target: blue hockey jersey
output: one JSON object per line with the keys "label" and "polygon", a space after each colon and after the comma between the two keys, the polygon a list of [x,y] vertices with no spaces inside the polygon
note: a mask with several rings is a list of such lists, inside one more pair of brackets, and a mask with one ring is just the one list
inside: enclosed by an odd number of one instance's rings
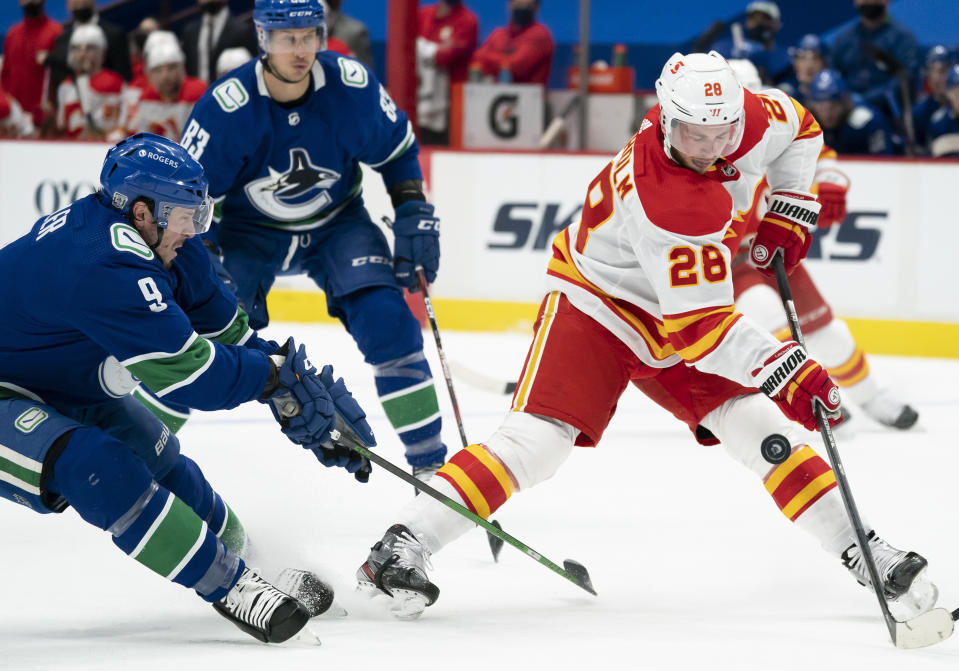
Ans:
{"label": "blue hockey jersey", "polygon": [[360,161],[381,172],[387,187],[401,180],[423,179],[418,162],[418,146],[410,123],[365,65],[334,52],[319,52],[311,72],[313,90],[296,107],[273,101],[264,83],[263,65],[257,59],[237,68],[213,84],[193,108],[180,142],[204,167],[210,182],[210,195],[221,200],[217,209],[218,219],[228,225],[232,220],[295,231],[315,229],[330,221],[361,193]]}
{"label": "blue hockey jersey", "polygon": [[231,292],[216,277],[207,251],[198,239],[187,239],[168,270],[135,230],[123,217],[93,194],[37,221],[29,233],[0,250],[0,397],[23,396],[59,407],[90,405],[129,393],[139,379],[160,397],[193,408],[209,410],[229,408],[258,397],[265,385],[270,367],[265,351],[272,351],[249,327]]}

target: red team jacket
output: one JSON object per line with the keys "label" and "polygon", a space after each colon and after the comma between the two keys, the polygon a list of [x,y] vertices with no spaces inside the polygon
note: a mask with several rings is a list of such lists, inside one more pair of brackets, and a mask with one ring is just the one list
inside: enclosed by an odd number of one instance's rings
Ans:
{"label": "red team jacket", "polygon": [[513,82],[547,84],[554,50],[554,43],[551,33],[547,27],[540,23],[535,22],[524,28],[518,28],[512,25],[496,29],[474,54],[473,61],[479,64],[485,74],[495,76],[504,68],[511,70]]}
{"label": "red team jacket", "polygon": [[45,73],[43,64],[56,39],[62,32],[62,27],[44,14],[42,17],[26,19],[14,25],[6,35],[3,47],[3,63],[0,72],[0,85],[14,97],[26,111],[32,115],[35,123],[38,127],[43,118],[42,106],[43,94],[46,84]]}
{"label": "red team jacket", "polygon": [[470,61],[478,41],[478,19],[472,11],[461,5],[452,8],[449,14],[441,18],[436,17],[436,4],[420,8],[418,20],[418,36],[440,45],[434,57],[436,65],[447,70],[451,83],[461,83],[467,80]]}

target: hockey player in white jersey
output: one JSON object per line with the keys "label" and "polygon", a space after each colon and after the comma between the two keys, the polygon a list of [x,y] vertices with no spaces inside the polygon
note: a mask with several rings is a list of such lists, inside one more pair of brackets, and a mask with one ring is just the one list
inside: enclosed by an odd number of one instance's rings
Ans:
{"label": "hockey player in white jersey", "polygon": [[[714,52],[708,54],[673,54],[656,84],[659,104],[648,113],[637,133],[588,185],[581,219],[556,236],[547,272],[550,291],[541,306],[534,337],[507,418],[489,439],[456,452],[429,484],[486,519],[513,494],[550,478],[575,446],[597,446],[627,384],[634,384],[687,425],[702,445],[722,444],[730,455],[755,473],[784,515],[811,535],[864,585],[868,580],[855,535],[842,504],[833,471],[808,443],[809,434],[797,428],[815,429],[814,405],[821,406],[833,422],[841,415],[838,387],[797,342],[782,342],[741,314],[734,306],[731,259],[739,245],[741,218],[766,174],[771,188],[770,204],[751,248],[752,260],[767,273],[774,255],[781,254],[788,270],[796,267],[806,252],[820,206],[809,190],[822,142],[819,126],[807,111],[781,91],[758,95],[743,90],[726,61]],[[431,498],[419,497],[393,516],[393,523],[356,573],[361,586],[391,595],[394,613],[413,618],[440,595],[425,571],[429,557],[475,525]],[[923,574],[928,562],[919,554],[897,550],[865,523],[888,601],[906,614],[929,609],[938,592]]]}

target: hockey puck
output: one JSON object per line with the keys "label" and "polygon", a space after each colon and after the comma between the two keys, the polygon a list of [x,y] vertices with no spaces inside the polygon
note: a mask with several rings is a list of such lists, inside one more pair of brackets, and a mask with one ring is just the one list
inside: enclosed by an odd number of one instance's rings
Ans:
{"label": "hockey puck", "polygon": [[786,461],[789,457],[791,453],[791,445],[787,438],[780,434],[771,434],[764,439],[761,444],[761,454],[766,461],[772,464],[780,464]]}

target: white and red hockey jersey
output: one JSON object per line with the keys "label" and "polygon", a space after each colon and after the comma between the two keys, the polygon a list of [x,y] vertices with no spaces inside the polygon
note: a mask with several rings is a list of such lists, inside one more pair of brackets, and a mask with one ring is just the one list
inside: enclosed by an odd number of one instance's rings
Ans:
{"label": "white and red hockey jersey", "polygon": [[638,132],[589,185],[581,219],[556,236],[548,269],[548,288],[563,292],[574,306],[604,326],[626,344],[642,362],[655,367],[666,367],[683,362],[751,388],[755,384],[750,373],[783,345],[736,310],[730,262],[741,239],[744,215],[750,210],[766,175],[773,188],[806,192],[810,188],[822,144],[822,132],[810,113],[782,92],[770,91],[757,95],[745,91],[745,132],[737,152],[718,161],[703,175],[678,165],[664,153],[658,105],[648,113]]}
{"label": "white and red hockey jersey", "polygon": [[81,75],[65,79],[59,86],[57,92],[57,124],[60,131],[68,138],[78,138],[85,132],[95,135],[105,135],[117,129],[120,121],[121,99],[124,83],[119,74],[109,70],[103,69],[92,75]]}
{"label": "white and red hockey jersey", "polygon": [[144,89],[134,107],[127,129],[130,134],[145,131],[161,135],[178,142],[185,123],[196,101],[205,93],[207,86],[203,80],[191,77],[186,77],[181,88],[179,97],[173,101],[163,100],[156,88],[151,85]]}

